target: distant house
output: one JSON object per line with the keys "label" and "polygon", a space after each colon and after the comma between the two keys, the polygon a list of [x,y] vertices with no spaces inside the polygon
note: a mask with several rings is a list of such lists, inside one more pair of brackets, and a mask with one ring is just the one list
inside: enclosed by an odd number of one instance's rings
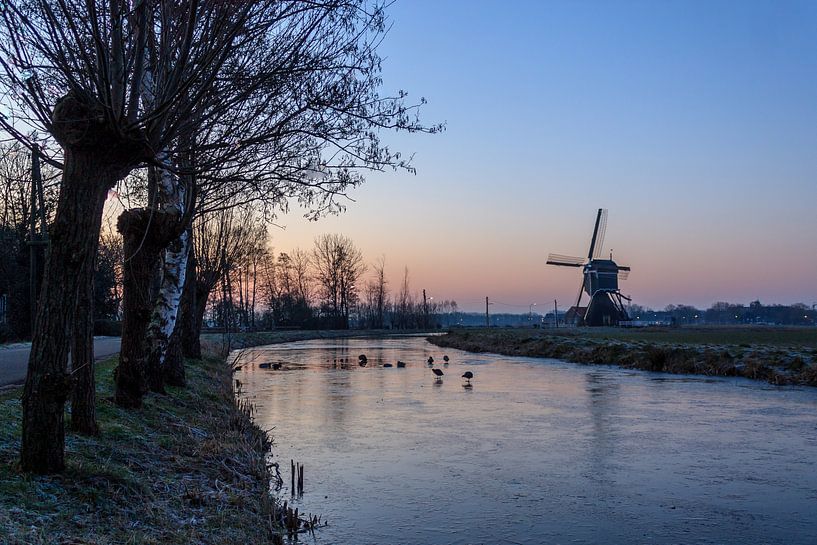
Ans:
{"label": "distant house", "polygon": [[574,326],[582,325],[587,309],[587,307],[578,306],[571,306],[567,311],[564,316],[564,323],[567,325],[576,325]]}

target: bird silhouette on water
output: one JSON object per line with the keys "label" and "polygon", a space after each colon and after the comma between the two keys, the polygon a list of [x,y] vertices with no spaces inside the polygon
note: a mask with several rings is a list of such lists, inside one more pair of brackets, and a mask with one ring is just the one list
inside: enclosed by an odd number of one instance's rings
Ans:
{"label": "bird silhouette on water", "polygon": [[434,358],[430,356],[427,361],[427,363],[429,366],[433,366],[434,362]]}
{"label": "bird silhouette on water", "polygon": [[444,362],[444,365],[448,366],[447,365],[449,364],[449,360],[450,360],[449,356],[445,355],[443,357]]}
{"label": "bird silhouette on water", "polygon": [[406,363],[398,360],[397,363],[397,367],[400,368],[404,368],[406,367]]}
{"label": "bird silhouette on water", "polygon": [[444,375],[443,371],[437,368],[435,368],[431,370],[435,375],[436,376],[438,381],[442,380],[443,375]]}
{"label": "bird silhouette on water", "polygon": [[470,371],[466,371],[462,376],[463,379],[464,377],[469,385],[471,380],[472,379],[474,378],[474,374]]}

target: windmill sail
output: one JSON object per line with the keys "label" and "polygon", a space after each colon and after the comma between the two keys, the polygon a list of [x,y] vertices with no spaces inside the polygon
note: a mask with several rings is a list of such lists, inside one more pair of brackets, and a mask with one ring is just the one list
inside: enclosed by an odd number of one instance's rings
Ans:
{"label": "windmill sail", "polygon": [[597,237],[602,216],[603,209],[599,209],[597,215],[594,228],[589,251],[587,257],[588,260],[593,259],[597,241]]}
{"label": "windmill sail", "polygon": [[550,253],[546,263],[554,265],[577,267],[581,267],[584,263],[584,259],[579,257],[570,256],[559,254]]}
{"label": "windmill sail", "polygon": [[604,247],[604,241],[606,233],[608,212],[607,209],[600,209],[597,217],[595,246],[592,255],[592,259],[603,259]]}

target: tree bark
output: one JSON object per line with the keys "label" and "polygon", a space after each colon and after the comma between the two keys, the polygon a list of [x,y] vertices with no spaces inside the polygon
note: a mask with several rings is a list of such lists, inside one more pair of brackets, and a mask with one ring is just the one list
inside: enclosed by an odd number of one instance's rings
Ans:
{"label": "tree bark", "polygon": [[152,391],[164,393],[164,383],[167,349],[176,324],[185,281],[189,247],[189,232],[185,231],[176,239],[171,242],[165,250],[162,262],[162,277],[147,332],[147,337],[150,350],[148,361],[148,381]]}
{"label": "tree bark", "polygon": [[75,382],[71,397],[71,429],[76,432],[88,435],[98,435],[99,431],[95,416],[95,376],[93,334],[94,325],[93,304],[93,279],[95,259],[91,259],[87,264],[90,269],[90,275],[86,269],[81,272],[75,314],[71,348],[72,374]]}
{"label": "tree bark", "polygon": [[101,224],[102,210],[108,189],[118,180],[118,173],[100,166],[93,153],[67,149],[65,153],[63,176],[55,220],[50,237],[51,243],[39,300],[32,345],[22,402],[23,414],[22,424],[21,465],[23,470],[39,473],[57,472],[64,469],[64,404],[71,390],[72,380],[67,372],[67,361],[79,285],[84,268],[86,276],[94,274],[90,263],[96,251]]}
{"label": "tree bark", "polygon": [[169,340],[165,359],[164,374],[164,379],[167,384],[182,387],[186,386],[186,378],[183,349],[183,336],[188,328],[191,320],[191,312],[195,304],[195,273],[192,243],[187,258],[186,274],[183,287],[176,326]]}
{"label": "tree bark", "polygon": [[181,328],[177,326],[169,340],[165,356],[165,363],[163,367],[163,378],[165,383],[171,386],[182,387],[186,387],[186,373],[179,335]]}
{"label": "tree bark", "polygon": [[52,473],[64,470],[64,404],[70,393],[72,381],[66,371],[81,273],[92,276],[93,270],[90,264],[96,254],[104,204],[108,190],[140,162],[151,155],[142,134],[112,130],[104,111],[85,97],[69,93],[55,105],[50,130],[65,151],[60,191],[54,223],[51,228],[50,245],[39,300],[22,403],[21,470],[39,473]]}
{"label": "tree bark", "polygon": [[123,334],[120,349],[119,364],[115,370],[115,402],[122,407],[140,408],[143,396],[148,392],[147,371],[147,362],[150,351],[147,339],[147,333],[156,292],[155,281],[161,251],[168,243],[176,223],[176,215],[157,210],[145,209],[134,209],[123,212],[118,221],[118,229],[123,236],[125,261],[123,268]]}
{"label": "tree bark", "polygon": [[193,359],[201,359],[201,350],[200,337],[202,313],[200,319],[199,307],[204,309],[206,305],[206,299],[202,301],[199,299],[197,278],[198,272],[192,246],[188,258],[188,269],[185,281],[185,287],[182,299],[177,331],[181,347],[182,356]]}

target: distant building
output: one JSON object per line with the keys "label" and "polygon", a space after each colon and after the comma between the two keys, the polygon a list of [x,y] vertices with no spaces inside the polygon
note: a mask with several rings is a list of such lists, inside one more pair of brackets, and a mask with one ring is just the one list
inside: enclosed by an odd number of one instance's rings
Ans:
{"label": "distant building", "polygon": [[578,306],[571,306],[567,311],[564,316],[564,323],[568,325],[582,325],[587,309],[587,307]]}

